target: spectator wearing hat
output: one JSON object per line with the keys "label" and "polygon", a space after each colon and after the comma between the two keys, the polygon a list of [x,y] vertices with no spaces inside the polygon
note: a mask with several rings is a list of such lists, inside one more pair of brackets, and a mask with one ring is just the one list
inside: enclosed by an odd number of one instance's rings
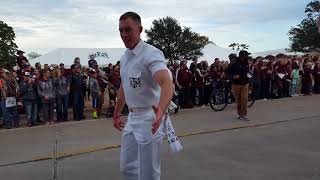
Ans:
{"label": "spectator wearing hat", "polygon": [[30,127],[36,125],[37,115],[38,111],[37,104],[38,96],[37,89],[37,85],[35,79],[31,76],[30,72],[24,72],[23,75],[23,79],[20,83],[20,91],[22,95],[23,101],[24,106],[27,114],[28,126]]}
{"label": "spectator wearing hat", "polygon": [[90,58],[88,62],[88,64],[89,68],[93,68],[97,65],[97,61],[95,59],[95,55],[93,54],[89,56]]}
{"label": "spectator wearing hat", "polygon": [[240,51],[239,53],[239,57],[237,58],[236,59],[234,63],[230,65],[227,72],[229,78],[230,77],[231,77],[232,83],[232,91],[235,97],[237,108],[238,118],[241,120],[248,120],[247,115],[247,107],[248,97],[249,79],[248,75],[249,71],[248,62],[250,53],[246,51]]}
{"label": "spectator wearing hat", "polygon": [[18,50],[17,53],[18,56],[16,58],[16,62],[21,69],[23,64],[24,63],[29,63],[29,62],[25,56],[23,55],[25,52],[21,50]]}
{"label": "spectator wearing hat", "polygon": [[50,71],[46,70],[44,70],[42,74],[42,79],[38,84],[38,93],[41,99],[42,105],[43,114],[44,120],[45,121],[47,125],[53,124],[54,123],[53,118],[54,120],[54,105],[56,97],[56,91],[54,85],[53,79],[50,78]]}
{"label": "spectator wearing hat", "polygon": [[94,69],[90,71],[91,77],[89,81],[89,86],[90,92],[92,99],[92,109],[93,107],[92,117],[93,119],[97,119],[98,117],[98,113],[97,115],[99,102],[100,101],[100,97],[102,94],[100,90],[100,88],[99,84],[97,80],[97,73]]}
{"label": "spectator wearing hat", "polygon": [[84,104],[84,94],[86,86],[84,74],[81,74],[80,66],[76,64],[74,64],[73,67],[73,73],[71,76],[71,84],[70,86],[71,90],[72,102],[73,110],[74,120],[79,121],[84,118],[83,112]]}
{"label": "spectator wearing hat", "polygon": [[61,70],[58,71],[58,76],[54,78],[55,87],[56,91],[56,95],[57,111],[57,120],[58,122],[63,121],[68,121],[68,105],[69,101],[70,83],[70,79],[64,76],[64,70],[59,69]]}
{"label": "spectator wearing hat", "polygon": [[28,63],[26,63],[22,65],[22,72],[27,72],[31,73],[32,72],[32,68],[30,64]]}

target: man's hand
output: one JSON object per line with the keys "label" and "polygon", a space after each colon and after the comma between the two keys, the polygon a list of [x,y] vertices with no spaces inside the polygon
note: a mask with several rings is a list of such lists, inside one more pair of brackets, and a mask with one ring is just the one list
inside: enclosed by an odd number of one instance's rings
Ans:
{"label": "man's hand", "polygon": [[160,126],[162,120],[163,114],[163,112],[159,106],[158,107],[154,106],[153,105],[153,109],[155,113],[155,117],[156,115],[155,119],[152,124],[152,134],[155,134]]}
{"label": "man's hand", "polygon": [[232,78],[237,79],[241,78],[240,77],[239,75],[236,75]]}
{"label": "man's hand", "polygon": [[44,98],[45,100],[49,100],[49,97],[48,96],[44,96]]}
{"label": "man's hand", "polygon": [[124,124],[120,117],[121,116],[116,114],[113,116],[114,126],[114,127],[120,131],[122,131],[122,130],[124,126]]}

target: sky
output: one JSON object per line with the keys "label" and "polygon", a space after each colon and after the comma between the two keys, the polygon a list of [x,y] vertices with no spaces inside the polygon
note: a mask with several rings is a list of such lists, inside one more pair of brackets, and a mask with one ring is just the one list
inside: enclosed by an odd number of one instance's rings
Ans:
{"label": "sky", "polygon": [[[249,44],[251,52],[257,52],[284,48],[288,48],[290,43],[287,33],[291,27],[299,24],[305,17],[304,10],[306,6],[311,0],[208,0],[201,1],[191,0],[164,0],[160,1],[140,0],[29,0],[0,0],[0,21],[3,21],[15,29],[16,37],[16,43],[19,48],[28,52],[34,51],[42,54],[50,51],[56,48],[109,48],[124,47],[118,31],[119,16],[128,11],[132,11],[136,12],[141,16],[144,29],[149,29],[152,25],[152,21],[169,16],[178,20],[181,26],[191,27],[191,30],[202,35],[208,36],[211,41],[222,47],[226,47],[233,42]],[[143,32],[142,39],[146,40],[146,36]]]}

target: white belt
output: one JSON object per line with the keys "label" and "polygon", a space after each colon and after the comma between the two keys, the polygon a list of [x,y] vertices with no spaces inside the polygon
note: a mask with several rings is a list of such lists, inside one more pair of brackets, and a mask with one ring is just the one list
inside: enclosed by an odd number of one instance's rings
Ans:
{"label": "white belt", "polygon": [[143,112],[147,111],[152,110],[152,107],[130,107],[129,110],[129,112],[135,113],[139,112]]}

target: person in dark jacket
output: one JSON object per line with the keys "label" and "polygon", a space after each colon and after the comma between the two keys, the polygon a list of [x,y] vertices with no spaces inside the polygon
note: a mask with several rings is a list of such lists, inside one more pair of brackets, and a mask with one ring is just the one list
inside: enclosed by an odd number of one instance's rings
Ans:
{"label": "person in dark jacket", "polygon": [[42,75],[42,79],[38,84],[38,93],[41,99],[42,105],[43,114],[44,120],[45,121],[47,125],[52,124],[55,122],[53,121],[54,115],[54,105],[56,96],[54,84],[53,79],[50,78],[50,71],[46,70],[45,70]]}
{"label": "person in dark jacket", "polygon": [[84,102],[84,91],[86,87],[86,84],[84,75],[80,73],[80,66],[78,65],[74,65],[73,68],[73,73],[71,76],[71,85],[70,85],[72,97],[73,102],[72,103],[73,107],[73,111],[74,119],[75,120],[79,121],[84,118],[83,114]]}
{"label": "person in dark jacket", "polygon": [[38,110],[37,103],[38,96],[37,89],[37,85],[35,80],[31,75],[29,72],[24,72],[23,81],[20,82],[20,91],[22,95],[23,101],[24,106],[27,114],[28,126],[29,127],[36,125],[37,116]]}
{"label": "person in dark jacket", "polygon": [[246,51],[239,51],[239,56],[232,65],[228,67],[228,72],[227,70],[228,77],[230,77],[232,81],[232,90],[236,100],[237,106],[237,110],[239,117],[237,117],[241,120],[248,120],[247,115],[247,107],[248,97],[249,79],[250,77],[248,63],[250,53]]}
{"label": "person in dark jacket", "polygon": [[22,65],[25,63],[29,63],[29,62],[25,56],[22,55],[26,52],[19,50],[17,52],[18,57],[17,55],[16,60],[16,62],[20,68],[21,69],[22,69]]}
{"label": "person in dark jacket", "polygon": [[195,92],[198,92],[198,98],[199,96],[198,102],[195,101],[198,106],[202,106],[204,103],[204,94],[205,78],[205,72],[203,71],[203,67],[201,63],[199,63],[198,65],[197,63],[197,67],[194,77],[194,82]]}

